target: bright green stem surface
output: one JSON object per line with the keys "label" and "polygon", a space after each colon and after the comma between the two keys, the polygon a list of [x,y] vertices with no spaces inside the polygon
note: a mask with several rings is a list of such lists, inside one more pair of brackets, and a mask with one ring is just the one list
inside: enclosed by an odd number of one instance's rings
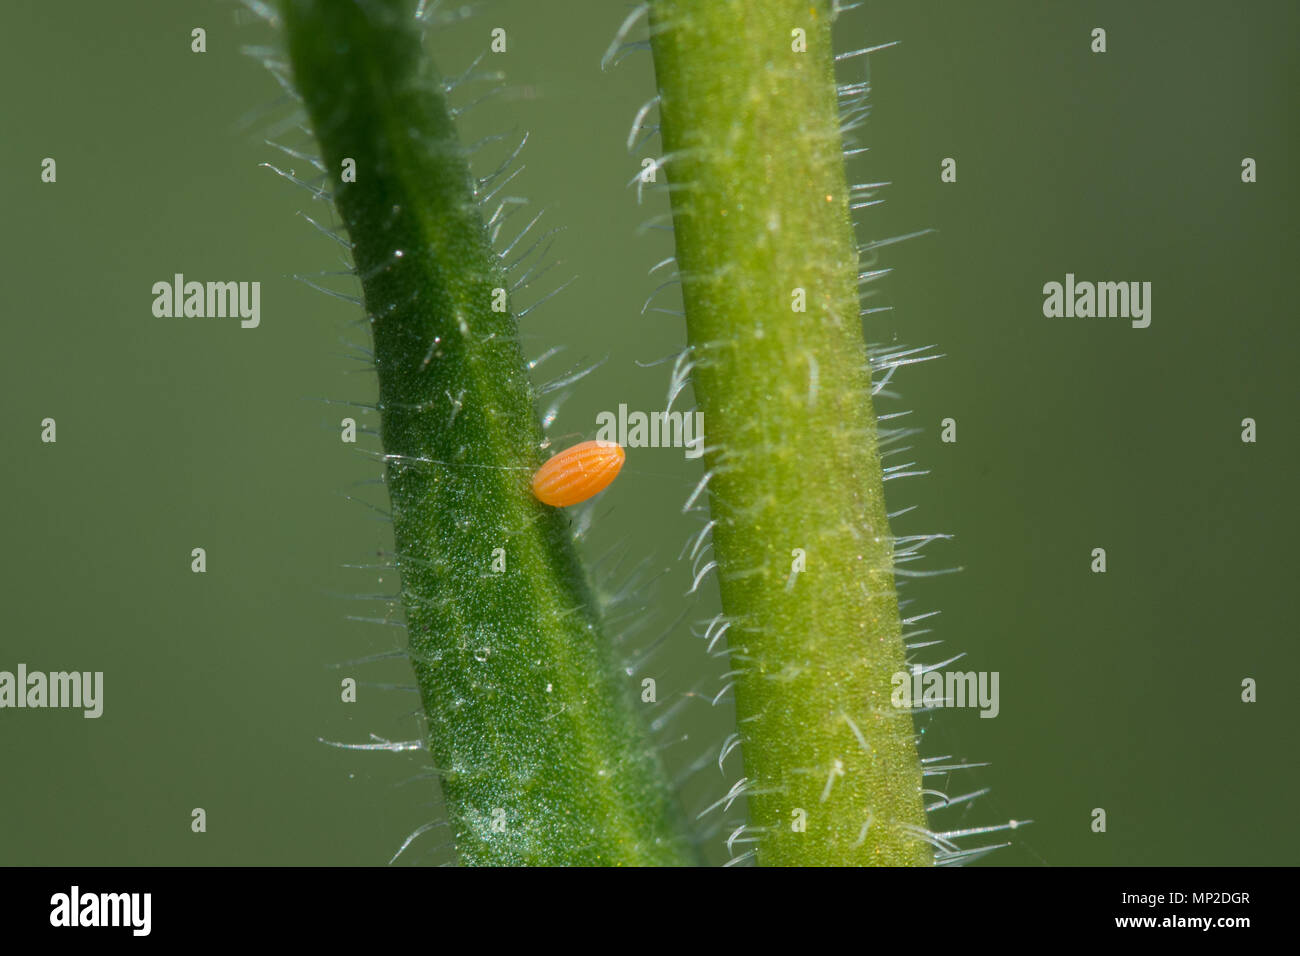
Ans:
{"label": "bright green stem surface", "polygon": [[[488,239],[471,176],[410,0],[285,0],[282,8],[292,69],[332,180],[332,192],[350,238],[373,334],[384,452],[411,654],[429,727],[429,751],[438,770],[459,856],[462,863],[632,865],[694,863],[659,761],[645,733],[574,551],[567,514],[534,500],[529,476],[541,462],[541,434],[512,313],[492,310],[493,290],[510,286]],[[339,180],[345,159],[355,159],[356,182]],[[493,569],[504,554],[505,572]]]}
{"label": "bright green stem surface", "polygon": [[[926,825],[912,715],[891,706],[891,676],[905,667],[867,357],[859,311],[858,264],[839,129],[828,3],[805,0],[652,0],[651,36],[676,237],[698,401],[704,415],[714,547],[735,677],[734,692],[759,863],[771,865],[926,864],[933,853],[916,831]],[[793,50],[795,28],[806,31],[806,53]],[[796,311],[796,289],[804,290],[807,311]],[[807,570],[792,573],[801,551]]]}

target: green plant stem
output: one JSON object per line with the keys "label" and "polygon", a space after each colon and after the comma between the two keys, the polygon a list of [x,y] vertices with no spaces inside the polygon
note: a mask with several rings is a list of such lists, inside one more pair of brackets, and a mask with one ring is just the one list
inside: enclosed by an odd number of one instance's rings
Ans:
{"label": "green plant stem", "polygon": [[[891,707],[891,676],[905,668],[868,364],[858,305],[858,265],[839,128],[828,3],[803,0],[652,0],[651,36],[677,245],[698,404],[704,413],[714,545],[735,679],[734,692],[759,863],[778,865],[926,864],[933,851],[916,833],[926,825],[912,715]],[[792,50],[794,28],[806,30],[807,52]],[[796,288],[806,294],[806,312],[794,311]],[[806,571],[793,574],[798,548],[805,554]]]}
{"label": "green plant stem", "polygon": [[[642,728],[570,541],[568,516],[533,499],[528,479],[540,462],[542,437],[512,313],[492,310],[493,290],[510,286],[489,241],[467,164],[410,0],[285,0],[282,9],[292,70],[331,177],[336,204],[350,238],[374,340],[383,446],[412,660],[429,726],[429,750],[438,769],[459,858],[470,864],[675,864],[695,861],[656,755]],[[345,159],[355,160],[356,182],[339,181]]]}

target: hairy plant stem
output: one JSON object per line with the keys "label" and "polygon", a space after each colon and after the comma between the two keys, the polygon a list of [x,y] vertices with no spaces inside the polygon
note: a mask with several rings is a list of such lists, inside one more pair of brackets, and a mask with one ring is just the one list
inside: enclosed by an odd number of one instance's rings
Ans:
{"label": "hairy plant stem", "polygon": [[[570,539],[568,517],[531,497],[528,480],[540,462],[542,437],[512,313],[493,310],[493,291],[511,285],[486,233],[478,192],[454,129],[439,78],[424,50],[414,0],[286,0],[281,6],[292,70],[333,183],[333,195],[351,242],[373,336],[382,435],[410,652],[429,724],[429,752],[438,770],[459,858],[470,864],[681,864],[695,860],[656,754],[644,733]],[[355,161],[355,182],[339,181],[348,159]]]}
{"label": "hairy plant stem", "polygon": [[[696,396],[704,414],[714,546],[731,655],[748,797],[759,863],[774,865],[927,864],[933,851],[917,833],[926,825],[912,715],[891,706],[891,675],[906,670],[867,356],[859,312],[858,265],[839,126],[828,3],[818,0],[651,0],[650,28],[679,267],[682,277]],[[796,28],[806,32],[806,52],[796,52]],[[795,311],[801,290],[807,311]]]}

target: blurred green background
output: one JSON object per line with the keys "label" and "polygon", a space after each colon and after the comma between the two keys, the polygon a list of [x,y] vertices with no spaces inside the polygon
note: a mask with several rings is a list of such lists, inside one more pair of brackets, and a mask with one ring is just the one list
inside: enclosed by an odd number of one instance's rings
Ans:
{"label": "blurred green background", "polygon": [[[936,346],[945,358],[902,371],[881,408],[923,429],[908,455],[931,473],[888,485],[898,533],[951,532],[928,567],[963,570],[905,584],[908,614],[940,609],[927,662],[965,651],[960,668],[1001,672],[1001,715],[947,711],[923,720],[924,752],[990,764],[930,785],[955,793],[991,786],[991,795],[933,819],[938,830],[1034,819],[985,864],[1293,864],[1300,826],[1284,795],[1297,787],[1294,592],[1297,513],[1295,260],[1297,113],[1296,4],[887,2],[845,14],[836,34],[840,50],[900,40],[869,59],[874,105],[850,178],[891,181],[886,203],[861,214],[864,240],[934,227],[938,233],[882,250],[885,311],[867,320],[871,341]],[[374,398],[374,381],[352,347],[367,345],[358,308],[312,291],[291,276],[344,268],[337,248],[294,213],[329,219],[321,204],[257,164],[303,167],[262,142],[285,115],[274,80],[239,48],[274,40],[232,2],[64,4],[9,0],[0,16],[4,284],[3,549],[0,669],[105,671],[105,712],[0,710],[0,864],[373,864],[386,862],[409,832],[441,812],[424,754],[344,751],[317,741],[413,740],[422,735],[406,662],[347,663],[401,648],[401,629],[348,618],[399,619],[384,601],[347,597],[395,593],[393,574],[368,568],[390,544],[383,506],[374,458],[338,440],[338,420]],[[512,193],[547,208],[561,264],[520,297],[537,299],[574,274],[579,279],[522,323],[528,356],[566,346],[537,372],[539,383],[608,357],[572,390],[549,432],[561,442],[593,435],[598,410],[661,408],[672,364],[645,366],[683,347],[681,319],[640,308],[664,276],[646,269],[672,253],[669,233],[640,227],[667,210],[665,196],[625,188],[656,143],[630,156],[623,145],[635,109],[654,93],[648,53],[603,74],[598,63],[628,4],[495,2],[432,41],[444,73],[464,71],[496,25],[507,28],[506,91],[465,116],[466,141],[509,130],[532,131]],[[717,799],[734,780],[715,764],[732,716],[711,703],[722,667],[704,657],[701,624],[716,612],[716,592],[684,599],[690,572],[678,551],[700,523],[680,510],[701,469],[672,450],[643,449],[598,506],[586,549],[609,593],[635,593],[640,644],[655,645],[664,749],[694,811]],[[150,286],[179,272],[192,279],[261,281],[261,328],[243,331],[234,320],[154,318]],[[1153,324],[1042,317],[1042,283],[1080,278],[1153,282]],[[437,829],[413,845],[402,864],[450,860]],[[363,682],[357,704],[339,701],[343,676]],[[1240,703],[1242,678],[1259,680],[1259,703]],[[207,549],[208,573],[190,573],[191,548]],[[1244,156],[1258,160],[1259,183],[1240,183]],[[958,420],[958,443],[939,442],[942,418]],[[719,818],[708,838],[714,860],[725,860]],[[1107,549],[1108,573],[1089,572],[1092,548]],[[1088,51],[1095,26],[1108,30],[1108,53]],[[57,444],[39,442],[42,418],[57,419]],[[206,28],[208,53],[190,52],[191,28]],[[942,158],[957,159],[957,183],[939,182]],[[1245,416],[1258,421],[1258,444],[1239,441]],[[57,184],[39,182],[45,156],[57,159]],[[192,808],[207,810],[208,833],[190,832]],[[1108,811],[1107,833],[1090,832],[1092,808]],[[843,64],[842,79],[863,79],[862,59]],[[477,167],[490,172],[503,155],[487,148]],[[679,307],[674,287],[652,305]]]}

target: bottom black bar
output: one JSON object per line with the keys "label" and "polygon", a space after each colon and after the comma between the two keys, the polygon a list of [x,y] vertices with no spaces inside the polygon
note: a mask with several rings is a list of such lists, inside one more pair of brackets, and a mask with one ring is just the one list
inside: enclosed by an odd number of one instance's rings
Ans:
{"label": "bottom black bar", "polygon": [[[495,948],[503,938],[615,944],[700,942],[699,927],[744,941],[765,925],[815,933],[802,938],[800,949],[816,946],[819,934],[862,943],[904,941],[915,926],[917,946],[974,933],[986,941],[1106,937],[1184,941],[1194,935],[1227,943],[1260,930],[1284,931],[1288,921],[1281,913],[1295,874],[1288,869],[1201,868],[989,868],[954,870],[824,870],[797,873],[777,869],[748,873],[569,871],[543,876],[523,870],[163,868],[5,869],[0,911],[6,944],[28,936],[77,936],[76,942],[201,939],[212,943],[284,936],[297,944],[393,940],[394,930],[445,945],[465,934]],[[693,930],[688,937],[665,936],[677,926]]]}

